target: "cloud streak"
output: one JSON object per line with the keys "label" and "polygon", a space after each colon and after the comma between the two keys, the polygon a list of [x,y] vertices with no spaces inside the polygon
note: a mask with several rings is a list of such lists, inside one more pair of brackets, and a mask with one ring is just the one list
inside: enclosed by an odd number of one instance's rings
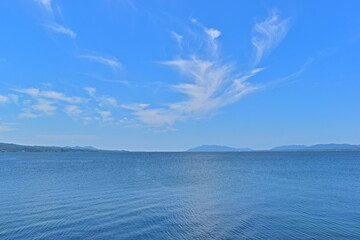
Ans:
{"label": "cloud streak", "polygon": [[69,28],[68,28],[56,23],[48,25],[45,25],[45,26],[55,32],[58,33],[62,34],[67,35],[72,38],[76,38],[76,33],[72,30]]}
{"label": "cloud streak", "polygon": [[[166,67],[172,68],[179,73],[180,81],[169,86],[169,90],[176,94],[177,101],[155,103],[151,104],[147,102],[125,104],[112,96],[98,95],[96,88],[86,87],[87,97],[69,96],[61,92],[36,88],[11,89],[18,94],[0,95],[0,104],[6,104],[10,102],[17,102],[23,107],[19,117],[24,118],[36,118],[46,116],[51,116],[57,113],[65,114],[75,120],[79,120],[85,123],[97,121],[104,124],[121,123],[117,115],[119,111],[122,115],[124,125],[143,126],[154,128],[172,129],[171,125],[177,122],[192,119],[199,119],[215,113],[220,109],[239,100],[243,97],[257,90],[263,86],[251,82],[250,80],[265,69],[255,66],[260,62],[264,55],[280,43],[288,30],[288,19],[282,20],[274,11],[271,16],[263,21],[257,23],[254,27],[251,42],[255,48],[256,64],[248,69],[238,69],[236,62],[224,61],[221,55],[219,40],[222,34],[220,30],[207,26],[192,18],[193,26],[196,30],[194,36],[195,41],[185,39],[185,35],[174,32],[170,32],[181,49],[180,57],[165,61],[157,62]],[[115,57],[107,57],[96,55],[81,55],[80,57],[106,66],[119,71],[122,65]],[[57,26],[52,31],[58,31],[71,37],[76,37],[75,33],[54,22],[46,26],[50,28]],[[39,0],[42,6],[49,11],[53,12],[50,0]],[[192,44],[200,40],[200,44]],[[187,47],[181,47],[185,42]],[[22,102],[18,99],[20,95]]]}
{"label": "cloud streak", "polygon": [[88,101],[87,99],[80,97],[69,97],[67,96],[63,93],[55,91],[46,91],[35,88],[25,88],[23,89],[12,89],[15,91],[19,93],[27,94],[33,98],[38,99],[42,98],[59,101],[62,101],[70,103],[83,103]]}
{"label": "cloud streak", "polygon": [[3,104],[5,104],[9,102],[10,100],[10,98],[9,97],[4,95],[0,95],[0,105]]}
{"label": "cloud streak", "polygon": [[67,96],[63,93],[57,91],[53,91],[41,90],[37,88],[26,88],[22,89],[13,89],[13,91],[31,98],[24,101],[23,102],[24,107],[22,111],[19,115],[20,118],[35,118],[54,115],[57,110],[65,104],[79,104],[88,102],[88,99],[80,97],[71,97]]}
{"label": "cloud streak", "polygon": [[[198,119],[221,108],[237,101],[241,98],[255,91],[262,86],[251,84],[248,80],[263,70],[262,68],[255,68],[244,71],[236,70],[236,63],[226,62],[221,59],[218,40],[222,33],[217,29],[207,27],[195,19],[191,19],[195,26],[200,27],[201,31],[199,34],[202,40],[202,45],[207,47],[204,52],[196,55],[192,54],[184,58],[177,58],[172,60],[161,62],[161,64],[171,67],[178,71],[183,77],[181,82],[170,87],[173,91],[182,95],[184,100],[175,102],[163,103],[161,107],[153,107],[149,104],[137,104],[123,107],[130,110],[137,120],[142,123],[151,127],[162,127],[171,125],[178,121],[183,121],[189,119]],[[178,44],[183,40],[183,35],[172,33]]]}
{"label": "cloud streak", "polygon": [[256,23],[256,24],[253,30],[252,44],[255,48],[256,52],[255,60],[255,64],[258,64],[266,53],[276,47],[285,36],[289,28],[289,19],[281,20],[276,11],[272,11],[271,16],[263,21]]}
{"label": "cloud streak", "polygon": [[52,4],[52,0],[36,0],[36,2],[42,6],[47,12],[51,14],[53,13]]}
{"label": "cloud streak", "polygon": [[76,38],[77,35],[76,34],[73,30],[68,27],[66,27],[61,24],[59,24],[55,17],[54,11],[52,5],[52,0],[35,0],[35,2],[39,4],[46,12],[48,16],[47,17],[47,24],[44,24],[45,27],[53,31],[53,32],[61,34],[66,35],[72,38]]}
{"label": "cloud streak", "polygon": [[68,96],[64,93],[58,91],[48,90],[43,90],[36,88],[12,89],[19,94],[18,101],[20,97],[19,105],[22,106],[22,110],[18,116],[21,118],[35,118],[52,116],[58,113],[64,113],[72,119],[82,121],[86,124],[92,122],[99,122],[105,124],[113,123],[115,119],[112,112],[107,108],[119,108],[118,102],[115,98],[107,96],[96,96],[96,88],[90,88],[84,88],[90,98],[86,98],[77,96]]}
{"label": "cloud streak", "polygon": [[90,61],[96,62],[107,66],[113,68],[111,69],[119,70],[122,68],[122,64],[114,57],[107,57],[95,55],[83,55],[79,57],[87,59]]}

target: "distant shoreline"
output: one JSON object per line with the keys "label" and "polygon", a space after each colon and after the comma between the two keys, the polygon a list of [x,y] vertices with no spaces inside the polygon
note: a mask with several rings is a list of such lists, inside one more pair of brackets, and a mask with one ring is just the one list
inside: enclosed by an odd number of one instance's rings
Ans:
{"label": "distant shoreline", "polygon": [[43,146],[31,146],[21,145],[9,143],[0,143],[0,152],[119,152],[126,153],[124,152],[141,153],[141,152],[148,153],[167,153],[165,152],[174,153],[235,153],[266,152],[340,152],[349,151],[353,152],[360,151],[360,145],[342,144],[321,144],[309,146],[301,145],[293,145],[276,147],[271,149],[260,150],[256,150],[248,148],[233,148],[225,146],[213,145],[205,145],[197,147],[184,151],[139,151],[117,150],[109,150],[97,149],[91,146],[83,147],[76,146],[74,147]]}

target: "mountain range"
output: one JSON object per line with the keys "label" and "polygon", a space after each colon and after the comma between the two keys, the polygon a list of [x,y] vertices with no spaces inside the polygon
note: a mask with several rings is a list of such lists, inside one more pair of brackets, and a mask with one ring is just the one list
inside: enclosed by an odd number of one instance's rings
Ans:
{"label": "mountain range", "polygon": [[248,148],[235,148],[226,146],[214,145],[203,145],[201,146],[195,147],[188,150],[186,151],[191,152],[231,152],[248,151],[253,151],[252,149]]}
{"label": "mountain range", "polygon": [[[316,145],[307,146],[305,145],[290,145],[274,147],[274,148],[266,150],[255,150],[248,148],[237,148],[225,146],[217,145],[204,145],[192,148],[187,150],[187,152],[238,152],[261,151],[360,151],[360,145],[344,144],[318,144]],[[29,146],[7,143],[0,143],[0,152],[88,152],[105,151],[109,150],[105,150],[97,149],[91,146],[68,146],[64,147],[50,146]],[[118,150],[123,152],[126,150]]]}
{"label": "mountain range", "polygon": [[[352,151],[360,151],[360,145],[342,144],[318,144],[316,145],[307,146],[305,145],[290,145],[274,147],[274,148],[266,150],[256,150],[259,151],[345,151],[343,150]],[[213,145],[202,145],[204,146],[200,146],[186,150],[189,152],[229,152],[250,151],[256,151],[248,148],[234,148],[225,146]]]}
{"label": "mountain range", "polygon": [[86,147],[81,147],[77,146],[73,147],[66,147],[46,146],[28,146],[15,144],[5,143],[0,143],[0,152],[78,152],[97,151],[97,149],[93,147],[88,146]]}
{"label": "mountain range", "polygon": [[360,145],[342,144],[317,144],[315,145],[308,146],[302,145],[295,145],[281,146],[270,149],[273,151],[315,151],[338,150],[360,150]]}

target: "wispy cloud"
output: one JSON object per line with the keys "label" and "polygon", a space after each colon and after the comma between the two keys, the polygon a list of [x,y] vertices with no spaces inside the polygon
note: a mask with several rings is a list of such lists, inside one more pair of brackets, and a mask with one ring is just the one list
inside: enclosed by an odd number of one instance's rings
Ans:
{"label": "wispy cloud", "polygon": [[112,113],[111,111],[97,110],[98,115],[99,113],[100,119],[103,123],[109,123],[113,121],[115,119],[112,117]]}
{"label": "wispy cloud", "polygon": [[25,105],[27,105],[19,115],[20,118],[36,118],[46,116],[50,116],[54,114],[58,107],[56,105],[55,107],[55,102],[43,99],[39,98],[41,99],[37,99],[35,103],[30,103]]}
{"label": "wispy cloud", "polygon": [[186,95],[188,97],[185,101],[169,104],[170,108],[183,113],[187,113],[200,114],[205,113],[231,103],[237,100],[244,95],[257,89],[257,87],[253,86],[245,81],[263,69],[253,69],[250,73],[238,74],[234,74],[232,65],[215,61],[207,61],[194,58],[189,60],[176,60],[163,63],[175,67],[189,78],[190,82],[177,84],[173,86],[175,90]]}
{"label": "wispy cloud", "polygon": [[71,117],[75,119],[78,119],[82,117],[81,114],[82,116],[82,111],[80,109],[77,105],[69,105],[64,108],[64,112]]}
{"label": "wispy cloud", "polygon": [[163,108],[154,108],[150,109],[145,108],[141,109],[140,109],[133,112],[133,115],[136,116],[137,120],[141,121],[141,122],[146,124],[151,127],[161,127],[164,125],[170,125],[174,123],[174,122],[183,118],[178,112],[169,109]]}
{"label": "wispy cloud", "polygon": [[19,124],[17,123],[8,123],[0,122],[0,132],[7,132],[16,130],[17,129],[13,127]]}
{"label": "wispy cloud", "polygon": [[29,100],[23,101],[24,107],[22,111],[19,115],[19,117],[24,118],[35,118],[45,116],[51,116],[61,107],[63,103],[74,104],[84,103],[88,101],[88,99],[76,96],[70,97],[67,96],[63,93],[56,91],[41,90],[36,88],[26,88],[22,89],[12,89],[20,94],[24,94],[30,98]]}
{"label": "wispy cloud", "polygon": [[96,97],[96,88],[92,87],[87,87],[83,89],[88,93],[88,95],[92,97]]}
{"label": "wispy cloud", "polygon": [[10,100],[10,98],[9,97],[4,95],[0,95],[0,104],[5,104],[9,102]]}
{"label": "wispy cloud", "polygon": [[85,90],[88,94],[91,97],[97,102],[98,106],[103,107],[118,107],[119,105],[118,101],[116,98],[102,95],[103,96],[98,96],[96,93],[96,88],[90,87],[86,87]]}
{"label": "wispy cloud", "polygon": [[72,38],[76,38],[76,33],[72,30],[69,28],[63,26],[59,24],[53,23],[55,24],[44,25],[48,28],[57,33],[64,34],[70,36]]}
{"label": "wispy cloud", "polygon": [[[19,95],[0,95],[0,103],[19,102],[23,108],[19,116],[23,118],[33,118],[53,115],[57,113],[67,114],[72,119],[88,122],[96,121],[106,124],[114,123],[123,121],[126,126],[144,126],[152,128],[172,129],[171,125],[176,122],[191,119],[199,119],[216,112],[220,109],[263,87],[252,82],[249,80],[265,69],[257,67],[242,70],[237,68],[237,63],[226,61],[221,57],[219,40],[223,32],[215,28],[205,26],[196,19],[192,19],[194,29],[196,41],[200,39],[202,48],[200,50],[198,45],[192,45],[193,41],[186,39],[187,48],[181,48],[180,57],[165,61],[158,62],[164,66],[172,68],[180,73],[181,80],[169,87],[182,100],[171,102],[160,102],[152,104],[146,102],[125,104],[114,97],[98,94],[96,88],[90,87],[85,88],[88,97],[69,96],[62,92],[35,88],[12,89]],[[264,54],[277,45],[284,37],[288,29],[288,19],[281,20],[275,11],[269,18],[255,25],[251,41],[256,51],[256,64],[262,59]],[[121,63],[114,57],[106,57],[98,55],[82,55],[78,57],[102,64],[117,70],[121,69]],[[180,47],[183,43],[186,36],[175,32],[170,32]],[[75,37],[75,33],[54,23],[46,26],[59,26],[63,34]],[[51,7],[51,0],[40,1],[44,8]],[[120,121],[116,111],[124,113]],[[23,101],[18,100],[20,95]]]}
{"label": "wispy cloud", "polygon": [[172,36],[176,41],[179,46],[181,46],[184,36],[174,31],[171,31],[171,34]]}
{"label": "wispy cloud", "polygon": [[256,23],[253,30],[252,43],[255,48],[256,52],[255,60],[255,64],[258,64],[261,60],[266,52],[276,47],[285,36],[289,28],[289,19],[280,19],[276,11],[272,11],[271,16],[263,21]]}
{"label": "wispy cloud", "polygon": [[53,13],[52,4],[52,0],[34,0],[39,4],[47,11],[52,14]]}
{"label": "wispy cloud", "polygon": [[18,99],[19,99],[18,95],[12,94],[9,94],[5,95],[0,95],[0,105],[2,105],[7,104],[12,102],[17,104],[18,103]]}
{"label": "wispy cloud", "polygon": [[[52,4],[52,0],[33,0],[37,3],[45,10],[47,14],[46,21],[47,22],[44,26],[56,33],[63,34],[68,36],[72,38],[76,38],[76,34],[73,30],[68,27],[66,27],[59,23],[56,19],[56,15],[54,12]],[[57,9],[60,10],[59,6],[57,6]]]}
{"label": "wispy cloud", "polygon": [[122,68],[122,64],[114,57],[107,57],[95,55],[83,55],[79,57],[83,58],[88,59],[88,60],[102,64],[112,68],[116,70],[120,70]]}
{"label": "wispy cloud", "polygon": [[89,101],[85,98],[79,97],[69,97],[64,94],[64,93],[56,91],[53,91],[41,90],[37,88],[25,88],[23,89],[12,89],[15,91],[19,93],[27,94],[33,98],[43,98],[53,100],[62,101],[70,103],[81,103]]}
{"label": "wispy cloud", "polygon": [[91,122],[105,124],[116,124],[116,117],[113,116],[112,110],[117,110],[122,109],[116,98],[103,95],[97,95],[96,88],[87,87],[85,90],[88,94],[88,98],[77,96],[69,96],[62,92],[51,90],[44,90],[37,88],[29,88],[11,89],[18,94],[14,94],[0,95],[0,105],[12,103],[16,104],[20,109],[19,118],[34,118],[47,117],[59,114],[65,114],[74,120],[79,120],[86,124]]}
{"label": "wispy cloud", "polygon": [[[174,122],[193,118],[197,119],[202,117],[238,100],[242,97],[256,90],[260,87],[249,82],[248,80],[264,69],[256,68],[245,71],[237,71],[235,63],[226,62],[221,59],[220,55],[218,39],[221,35],[221,31],[214,28],[209,28],[205,26],[196,19],[191,19],[192,22],[201,29],[199,36],[202,40],[202,45],[206,46],[206,52],[196,55],[189,55],[185,58],[178,58],[173,60],[161,62],[161,64],[174,68],[179,71],[184,78],[182,82],[171,86],[172,90],[183,95],[185,100],[169,103],[162,103],[162,107],[155,108],[148,104],[126,105],[122,107],[130,110],[137,120],[151,127],[159,127],[172,125]],[[178,43],[184,38],[172,33]]]}

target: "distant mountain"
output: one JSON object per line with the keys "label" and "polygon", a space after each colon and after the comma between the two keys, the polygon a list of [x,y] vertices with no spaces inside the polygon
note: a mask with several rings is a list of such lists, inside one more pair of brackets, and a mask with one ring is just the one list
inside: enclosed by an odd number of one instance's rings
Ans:
{"label": "distant mountain", "polygon": [[[29,146],[14,144],[4,143],[0,143],[0,152],[89,152],[110,151],[114,151],[119,152],[119,150],[103,150],[97,149],[91,146],[55,147],[57,146]],[[315,145],[308,146],[302,145],[293,145],[281,146],[273,148],[269,150],[261,150],[264,151],[360,151],[360,145],[342,144],[319,144]],[[255,151],[249,148],[235,148],[226,146],[214,145],[203,145],[187,150],[187,152],[230,152]],[[120,152],[129,152],[124,150],[120,150]]]}
{"label": "distant mountain", "polygon": [[64,148],[75,149],[90,150],[98,150],[98,149],[92,146],[67,146]]}
{"label": "distant mountain", "polygon": [[288,145],[284,146],[281,146],[275,147],[269,150],[274,151],[280,151],[295,150],[303,150],[307,148],[307,146],[303,145]]}
{"label": "distant mountain", "polygon": [[[269,150],[261,150],[264,151],[347,151],[360,151],[360,145],[342,144],[319,144],[315,145],[308,146],[304,145],[290,145],[275,147]],[[230,152],[251,151],[255,151],[249,148],[235,148],[226,146],[212,145],[203,145],[187,150],[187,152]]]}
{"label": "distant mountain", "polygon": [[13,144],[5,143],[0,143],[0,152],[78,152],[93,151],[97,151],[95,148],[91,147],[63,147],[43,146],[29,146]]}
{"label": "distant mountain", "polygon": [[252,151],[252,149],[248,148],[234,148],[225,146],[213,145],[204,145],[200,146],[186,150],[189,152],[230,152],[247,151]]}
{"label": "distant mountain", "polygon": [[307,146],[303,145],[294,145],[282,146],[276,147],[271,149],[271,151],[317,151],[336,150],[340,151],[343,150],[360,150],[360,145],[342,144],[318,144],[316,145]]}

